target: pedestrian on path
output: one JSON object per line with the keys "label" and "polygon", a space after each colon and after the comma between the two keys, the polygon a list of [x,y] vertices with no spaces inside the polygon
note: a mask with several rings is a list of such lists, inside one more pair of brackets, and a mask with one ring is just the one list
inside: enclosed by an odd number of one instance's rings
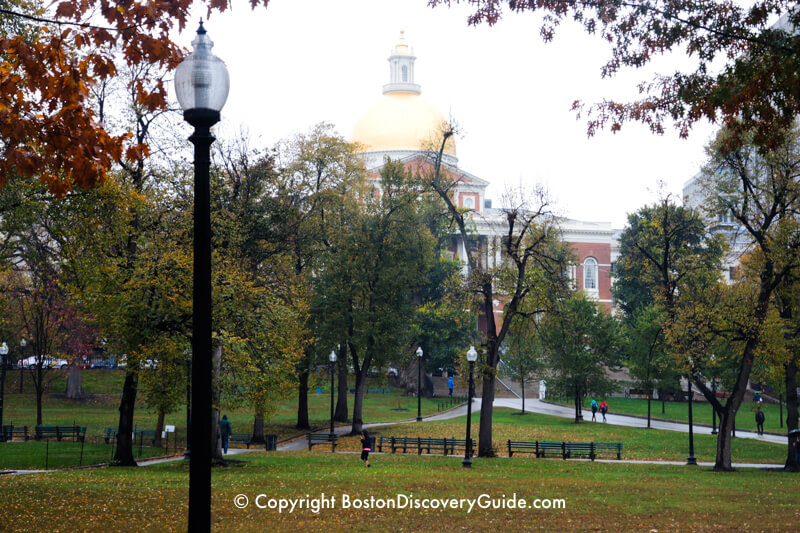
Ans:
{"label": "pedestrian on path", "polygon": [[453,376],[451,374],[448,379],[448,383],[449,395],[451,397],[453,396],[454,382]]}
{"label": "pedestrian on path", "polygon": [[598,410],[598,406],[597,402],[593,398],[590,405],[592,413],[592,421],[596,421],[596,414]]}
{"label": "pedestrian on path", "polygon": [[228,454],[229,438],[232,433],[232,426],[226,415],[223,415],[222,419],[219,423],[222,440],[222,445],[224,450],[224,454]]}
{"label": "pedestrian on path", "polygon": [[758,435],[763,435],[764,432],[763,425],[765,421],[765,415],[760,406],[759,405],[756,409],[755,417],[757,428]]}
{"label": "pedestrian on path", "polygon": [[606,420],[606,414],[608,411],[609,407],[606,401],[604,400],[603,400],[599,407],[601,413],[603,418],[603,421],[605,424]]}
{"label": "pedestrian on path", "polygon": [[368,459],[371,448],[371,439],[369,433],[366,429],[362,429],[362,434],[361,441],[362,447],[361,460],[365,462],[366,467],[370,467],[369,459]]}

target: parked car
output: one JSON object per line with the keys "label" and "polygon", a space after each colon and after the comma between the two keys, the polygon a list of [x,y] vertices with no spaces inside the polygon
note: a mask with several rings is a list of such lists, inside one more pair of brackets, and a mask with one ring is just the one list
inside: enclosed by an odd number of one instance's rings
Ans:
{"label": "parked car", "polygon": [[92,369],[116,369],[117,365],[115,361],[111,360],[105,360],[98,362],[94,363],[89,367]]}
{"label": "parked car", "polygon": [[[48,357],[44,357],[42,366],[45,368],[57,368],[66,369],[70,364],[64,359],[53,359]],[[37,356],[31,356],[21,360],[17,364],[23,368],[29,368],[37,366],[39,359]]]}

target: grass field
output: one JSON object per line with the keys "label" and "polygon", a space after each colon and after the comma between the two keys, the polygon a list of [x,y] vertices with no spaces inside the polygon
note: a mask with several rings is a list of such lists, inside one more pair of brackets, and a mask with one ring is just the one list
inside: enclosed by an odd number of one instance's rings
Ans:
{"label": "grass field", "polygon": [[[80,442],[50,440],[52,441],[33,441],[25,442],[17,441],[0,445],[0,468],[7,469],[27,469],[31,470],[60,468],[107,463],[112,459],[114,448],[111,443],[107,444],[99,442],[86,442],[82,447]],[[167,451],[163,449],[137,445],[134,449],[134,457],[143,458],[166,455]]]}
{"label": "grass field", "polygon": [[[664,402],[664,413],[662,413],[662,405],[660,401],[653,400],[651,404],[651,419],[658,419],[671,421],[688,422],[688,404],[684,402]],[[647,414],[647,400],[635,398],[611,398],[606,400],[610,406],[609,414],[619,414],[640,416],[646,418]],[[786,434],[785,420],[782,429],[780,426],[780,410],[778,405],[762,403],[761,407],[765,415],[764,431],[769,433]],[[747,402],[741,405],[736,420],[736,429],[756,431],[755,417],[755,403]],[[712,426],[712,409],[706,401],[695,401],[693,405],[693,419],[695,423]],[[591,420],[591,411],[589,407],[592,399],[588,399],[584,408],[584,417]],[[573,408],[573,403],[547,399]],[[788,415],[784,404],[783,411],[783,416]],[[599,412],[597,418],[602,419]],[[597,398],[598,403],[602,400]]]}
{"label": "grass field", "polygon": [[[515,415],[515,411],[507,409],[495,409],[493,419],[493,443],[498,455],[507,456],[506,440],[598,442],[623,442],[623,459],[637,459],[683,461],[688,456],[688,434],[679,432],[591,423],[576,424],[570,419],[537,414]],[[376,436],[448,437],[465,438],[466,416],[452,420],[376,427],[370,433]],[[746,462],[784,464],[786,457],[786,446],[740,438],[732,441],[732,457],[735,462]],[[695,455],[698,461],[714,461],[716,450],[716,437],[708,435],[694,435]],[[355,451],[360,448],[360,441],[355,437],[342,438],[338,449]],[[472,436],[477,440],[479,425],[478,417],[473,417]]]}
{"label": "grass field", "polygon": [[[329,532],[434,531],[596,531],[765,532],[796,531],[800,513],[797,496],[797,475],[751,470],[722,474],[699,468],[652,465],[628,465],[517,458],[475,459],[472,470],[462,469],[459,457],[403,455],[379,455],[370,469],[363,468],[357,455],[322,452],[272,453],[258,452],[244,456],[246,463],[239,467],[219,467],[213,471],[213,522],[215,531],[325,531]],[[0,506],[3,510],[3,529],[7,531],[103,530],[126,531],[186,531],[188,469],[182,462],[130,469],[112,468],[0,477]],[[477,508],[443,508],[376,508],[388,501],[414,501],[432,506],[431,498],[476,499],[484,493],[488,497],[481,502],[507,503],[513,495],[532,504],[534,499],[564,500],[564,509]],[[257,508],[256,501],[266,506],[272,498],[313,499],[323,495],[335,505],[315,513],[306,508],[290,512]],[[370,509],[345,508],[345,497],[376,502]],[[246,495],[250,504],[242,510],[233,503],[239,495]]]}
{"label": "grass field", "polygon": [[[118,407],[124,373],[120,370],[84,370],[83,375],[83,387],[88,397],[80,401],[68,400],[63,395],[65,388],[64,371],[54,370],[50,374],[50,381],[44,398],[43,413],[43,423],[51,425],[74,425],[87,426],[87,435],[96,438],[102,434],[105,427],[117,427],[119,419]],[[364,395],[363,416],[365,422],[386,421],[398,421],[417,417],[417,399],[409,396],[398,396],[393,388],[391,393],[371,393]],[[18,394],[17,381],[6,384],[4,424],[36,426],[36,404],[32,385],[26,376],[23,394]],[[279,403],[274,416],[265,424],[265,433],[276,434],[282,439],[300,433],[295,427],[297,416],[297,398],[293,397]],[[330,414],[330,389],[322,388],[318,394],[315,388],[309,392],[309,421],[312,427],[323,428],[329,426]],[[252,431],[253,415],[249,409],[224,410],[231,422],[235,433],[248,433]],[[156,429],[157,414],[138,400],[134,420],[137,429]],[[185,440],[186,418],[185,405],[166,416],[165,423],[175,426],[179,441]],[[439,399],[422,398],[422,416],[438,412]],[[352,415],[353,394],[348,394],[349,411]],[[7,375],[18,380],[18,371],[12,371]],[[380,389],[389,388],[384,385]]]}

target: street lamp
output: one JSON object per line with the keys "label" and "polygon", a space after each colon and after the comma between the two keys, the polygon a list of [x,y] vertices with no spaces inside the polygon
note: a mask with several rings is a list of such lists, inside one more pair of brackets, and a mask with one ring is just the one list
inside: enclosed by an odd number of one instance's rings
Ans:
{"label": "street lamp", "polygon": [[329,356],[330,366],[331,382],[330,405],[330,434],[333,435],[334,433],[334,378],[335,364],[337,357],[335,350],[332,350]]}
{"label": "street lamp", "polygon": [[23,368],[21,360],[25,358],[25,350],[27,343],[23,337],[20,342],[21,353],[20,354],[20,361],[18,361],[18,364],[20,372],[19,389],[19,393],[22,394],[23,392],[23,379],[24,375],[23,372]]}
{"label": "street lamp", "polygon": [[462,463],[462,467],[469,468],[472,466],[471,458],[472,452],[471,427],[471,408],[473,393],[474,382],[473,381],[473,374],[474,364],[477,359],[477,353],[473,346],[471,346],[467,353],[467,359],[469,363],[468,402],[468,408],[466,434],[465,453],[465,457]]}
{"label": "street lamp", "polygon": [[7,355],[9,350],[5,341],[0,346],[0,356],[2,356],[2,364],[0,372],[0,441],[5,442],[5,432],[3,426],[3,414],[4,392],[4,388],[6,372]]}
{"label": "street lamp", "polygon": [[423,351],[421,347],[417,347],[416,354],[418,358],[418,386],[417,390],[418,402],[418,414],[416,419],[417,423],[422,421],[421,412],[421,367],[422,363]]}
{"label": "street lamp", "polygon": [[215,139],[209,129],[220,120],[220,111],[228,97],[229,77],[224,63],[210,52],[213,45],[201,22],[193,43],[193,52],[178,65],[175,74],[175,90],[185,120],[195,128],[189,140],[194,144],[195,187],[194,210],[194,231],[192,369],[192,435],[190,464],[189,511],[188,531],[211,531],[211,448],[212,386],[211,348],[212,334],[210,189],[210,147]]}
{"label": "street lamp", "polygon": [[698,465],[694,454],[693,429],[692,406],[692,387],[691,376],[687,376],[688,388],[688,398],[689,404],[688,408],[689,426],[689,456],[687,459],[687,465]]}

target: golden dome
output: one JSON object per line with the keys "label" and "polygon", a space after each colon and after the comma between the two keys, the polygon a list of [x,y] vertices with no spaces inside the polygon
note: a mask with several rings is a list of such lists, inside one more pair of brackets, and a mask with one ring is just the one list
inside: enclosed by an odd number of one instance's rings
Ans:
{"label": "golden dome", "polygon": [[[432,148],[438,150],[441,140],[441,128],[446,122],[444,117],[418,94],[397,92],[385,94],[357,121],[351,137],[353,141],[364,145],[366,151],[419,150]],[[445,153],[456,156],[455,142],[451,136],[445,146]],[[433,140],[434,147],[429,146]]]}

